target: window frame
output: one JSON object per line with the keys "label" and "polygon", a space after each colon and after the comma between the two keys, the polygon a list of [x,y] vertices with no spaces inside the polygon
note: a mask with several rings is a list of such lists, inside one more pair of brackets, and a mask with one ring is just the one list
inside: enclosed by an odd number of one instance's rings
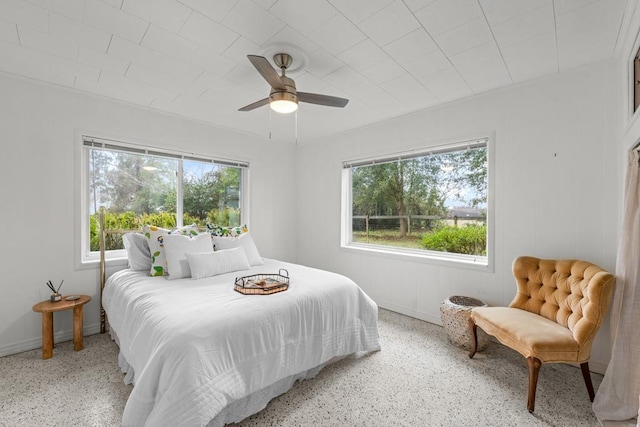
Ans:
{"label": "window frame", "polygon": [[[439,265],[465,268],[488,272],[493,272],[495,255],[494,246],[494,212],[495,208],[494,197],[494,136],[492,132],[482,136],[439,143],[429,146],[422,146],[417,149],[399,152],[387,152],[366,158],[346,160],[342,162],[341,214],[340,251],[379,256],[403,260],[411,260]],[[487,151],[487,215],[486,219],[487,229],[487,256],[482,256],[450,253],[423,249],[415,249],[359,242],[352,242],[353,213],[352,200],[352,167],[387,162],[396,159],[405,159],[437,153],[443,153],[465,148],[477,143],[477,141],[482,141]]]}
{"label": "window frame", "polygon": [[[106,148],[117,151],[175,159],[178,160],[177,179],[177,196],[181,199],[177,201],[176,214],[176,227],[182,226],[183,203],[182,198],[182,160],[192,160],[212,163],[240,168],[240,208],[242,224],[249,224],[249,162],[242,160],[234,160],[156,147],[117,140],[90,136],[82,133],[79,137],[79,190],[80,218],[77,222],[79,230],[79,263],[78,268],[84,268],[97,265],[100,260],[100,251],[91,251],[89,239],[90,233],[90,185],[89,181],[90,169],[89,152],[92,147],[101,148]],[[105,259],[116,264],[126,264],[126,249],[105,251]]]}

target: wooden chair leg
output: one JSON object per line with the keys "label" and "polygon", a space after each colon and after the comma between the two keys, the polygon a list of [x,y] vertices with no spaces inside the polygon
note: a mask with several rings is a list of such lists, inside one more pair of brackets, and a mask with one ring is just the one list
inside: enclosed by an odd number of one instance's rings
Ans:
{"label": "wooden chair leg", "polygon": [[527,407],[530,413],[534,412],[535,402],[535,397],[537,385],[538,376],[541,365],[542,364],[540,360],[534,357],[528,357],[527,359],[529,370],[529,383],[528,398]]}
{"label": "wooden chair leg", "polygon": [[595,394],[591,378],[589,369],[588,362],[585,362],[580,365],[582,373],[589,396],[591,402],[593,402],[595,397]]}
{"label": "wooden chair leg", "polygon": [[468,322],[469,326],[469,330],[471,334],[472,342],[471,349],[468,355],[469,358],[473,358],[477,351],[477,341],[478,343],[477,334],[477,326],[471,317],[469,317]]}

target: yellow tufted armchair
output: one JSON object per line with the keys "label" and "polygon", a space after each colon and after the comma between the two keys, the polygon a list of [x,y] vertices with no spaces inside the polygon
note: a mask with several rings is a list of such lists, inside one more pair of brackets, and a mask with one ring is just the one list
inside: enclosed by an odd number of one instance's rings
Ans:
{"label": "yellow tufted armchair", "polygon": [[529,386],[527,407],[530,412],[534,411],[537,381],[540,368],[543,363],[575,363],[580,365],[590,399],[595,399],[588,364],[591,347],[597,331],[602,322],[612,296],[615,281],[613,275],[591,263],[575,260],[550,260],[531,257],[518,257],[513,264],[513,273],[517,283],[517,293],[509,307],[477,307],[471,311],[469,323],[472,339],[472,349],[469,354],[470,359],[475,355],[477,348],[477,326],[505,345],[517,351],[527,359],[529,370]]}

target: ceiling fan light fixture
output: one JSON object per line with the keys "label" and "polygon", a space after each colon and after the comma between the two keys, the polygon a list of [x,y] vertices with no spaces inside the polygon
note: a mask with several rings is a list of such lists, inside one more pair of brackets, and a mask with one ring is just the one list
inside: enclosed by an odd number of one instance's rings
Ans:
{"label": "ceiling fan light fixture", "polygon": [[287,92],[275,92],[270,95],[270,108],[274,111],[278,113],[285,114],[292,113],[298,109],[297,95]]}

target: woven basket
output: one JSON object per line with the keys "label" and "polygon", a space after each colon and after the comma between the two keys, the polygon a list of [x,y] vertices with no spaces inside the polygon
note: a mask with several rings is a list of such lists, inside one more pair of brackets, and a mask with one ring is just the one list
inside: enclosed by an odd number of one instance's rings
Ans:
{"label": "woven basket", "polygon": [[[475,298],[464,296],[451,296],[443,301],[440,308],[442,324],[450,343],[467,351],[471,350],[471,335],[468,322],[472,308],[486,306],[487,304]],[[484,350],[487,346],[489,342],[489,338],[487,334],[479,328],[477,328],[478,342],[478,351]]]}

